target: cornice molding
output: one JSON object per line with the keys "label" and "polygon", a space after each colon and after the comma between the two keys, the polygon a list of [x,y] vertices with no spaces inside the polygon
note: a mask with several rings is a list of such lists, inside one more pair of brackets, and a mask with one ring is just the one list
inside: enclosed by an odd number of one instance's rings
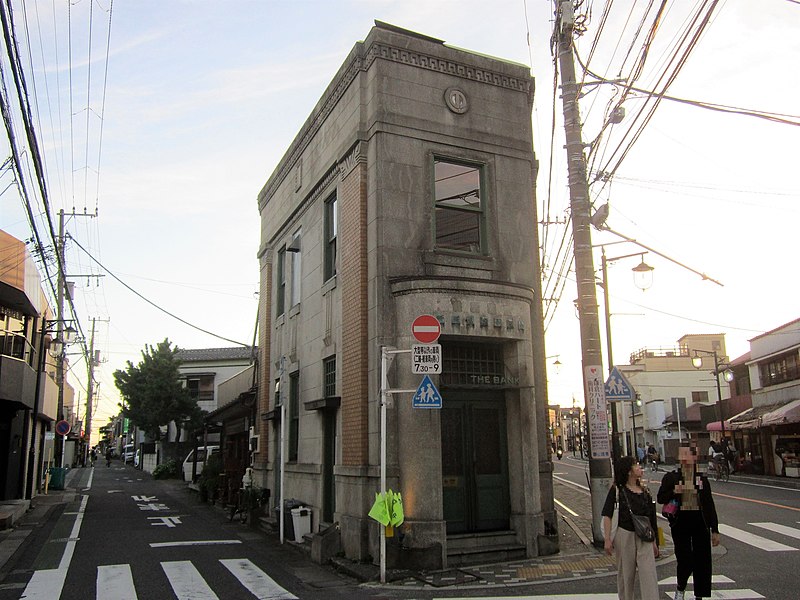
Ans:
{"label": "cornice molding", "polygon": [[263,209],[266,201],[274,195],[277,189],[289,174],[333,109],[360,72],[367,71],[377,59],[381,59],[423,69],[447,74],[464,79],[527,94],[530,102],[532,95],[532,77],[516,77],[498,71],[477,67],[467,63],[394,46],[383,41],[373,41],[366,49],[360,41],[354,48],[318,104],[319,110],[309,116],[287,152],[270,179],[260,192],[258,198],[259,210]]}

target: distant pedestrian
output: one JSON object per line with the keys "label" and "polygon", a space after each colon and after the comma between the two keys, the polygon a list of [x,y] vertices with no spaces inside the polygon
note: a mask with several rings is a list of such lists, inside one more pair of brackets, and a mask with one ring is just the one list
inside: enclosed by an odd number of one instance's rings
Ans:
{"label": "distant pedestrian", "polygon": [[97,457],[97,453],[95,449],[96,448],[92,448],[90,452],[90,456],[91,466],[94,467],[96,462]]}
{"label": "distant pedestrian", "polygon": [[720,542],[718,518],[708,478],[697,470],[697,448],[695,442],[683,442],[679,448],[678,455],[680,463],[679,468],[666,474],[663,479],[657,495],[658,502],[665,505],[662,513],[669,519],[677,563],[677,588],[673,600],[683,600],[689,577],[693,578],[695,598],[711,598],[712,564],[711,546],[718,546]]}
{"label": "distant pedestrian", "polygon": [[645,456],[645,451],[641,443],[637,445],[636,452],[637,459],[640,463],[644,462]]}
{"label": "distant pedestrian", "polygon": [[[655,559],[660,555],[657,538],[651,542],[644,541],[635,532],[632,515],[644,516],[648,518],[653,531],[657,531],[655,504],[647,488],[642,485],[641,480],[643,473],[641,465],[631,456],[624,456],[617,461],[614,475],[615,485],[610,489],[601,513],[603,526],[605,553],[616,556],[618,597],[622,600],[633,600],[635,596],[634,584],[637,573],[639,577],[639,591],[642,600],[657,600],[659,596]],[[617,516],[618,524],[616,531],[612,532],[612,520],[615,510],[615,502],[618,512]]]}
{"label": "distant pedestrian", "polygon": [[112,458],[113,458],[113,451],[110,447],[106,451],[105,455],[106,459],[107,467],[110,467]]}

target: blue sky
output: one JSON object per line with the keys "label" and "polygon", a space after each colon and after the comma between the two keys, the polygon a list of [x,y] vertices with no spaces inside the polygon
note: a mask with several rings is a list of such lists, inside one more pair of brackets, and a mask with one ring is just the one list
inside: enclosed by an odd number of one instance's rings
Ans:
{"label": "blue sky", "polygon": [[[38,130],[44,143],[53,209],[98,211],[98,218],[71,218],[66,230],[111,271],[156,304],[202,328],[248,344],[253,338],[257,304],[259,224],[256,196],[345,57],[377,19],[443,39],[451,45],[531,65],[537,82],[533,145],[542,164],[537,187],[540,207],[547,201],[553,74],[550,46],[552,3],[548,0],[375,1],[115,0],[107,62],[109,0],[94,0],[89,37],[90,0],[80,0],[67,11],[67,2],[36,2],[15,13],[18,31],[27,19],[38,106]],[[629,271],[639,260],[621,260],[609,269],[616,363],[641,347],[671,346],[685,333],[726,333],[730,356],[747,351],[747,339],[797,317],[794,248],[799,213],[796,152],[799,128],[664,101],[642,136],[621,165],[612,184],[597,192],[596,203],[611,202],[609,226],[725,283],[721,288],[651,254],[644,258],[655,267],[653,288],[644,293],[633,286]],[[669,92],[677,97],[796,115],[799,5],[785,0],[766,0],[756,3],[724,2]],[[99,424],[117,411],[112,372],[138,360],[141,349],[166,337],[183,348],[230,345],[170,319],[105,275],[99,283],[78,280],[76,300],[85,329],[98,317],[97,347],[101,350]],[[581,390],[578,323],[571,303],[577,292],[571,275],[547,332],[547,354],[559,355],[563,368],[550,374],[551,402],[569,403]],[[593,71],[614,79],[627,39],[622,32],[628,12],[613,11],[590,65]],[[672,3],[638,84],[647,89],[664,66],[665,50],[696,2]],[[564,218],[568,203],[561,120],[557,117],[550,218]],[[602,86],[581,99],[586,141],[595,136],[612,90]],[[22,239],[30,236],[19,201],[8,192],[2,198],[2,227]],[[70,273],[99,273],[94,261],[73,247],[68,260]],[[593,17],[578,47],[586,59],[604,4],[595,1]],[[72,108],[70,112],[67,31],[72,30]],[[609,246],[609,256],[636,252],[631,245]],[[615,241],[612,235],[595,233],[594,243]],[[639,100],[625,103],[628,116],[636,114]],[[556,225],[547,233],[551,243],[563,233]],[[546,276],[556,268],[547,249]]]}

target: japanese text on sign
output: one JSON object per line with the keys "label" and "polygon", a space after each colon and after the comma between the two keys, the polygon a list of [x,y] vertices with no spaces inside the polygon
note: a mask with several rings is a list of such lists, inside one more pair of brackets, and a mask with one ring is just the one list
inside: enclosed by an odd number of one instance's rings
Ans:
{"label": "japanese text on sign", "polygon": [[608,426],[607,406],[601,366],[585,366],[586,398],[591,458],[596,459],[610,458],[611,454]]}
{"label": "japanese text on sign", "polygon": [[412,373],[417,374],[441,374],[442,370],[441,363],[441,344],[427,344],[425,345],[412,345]]}

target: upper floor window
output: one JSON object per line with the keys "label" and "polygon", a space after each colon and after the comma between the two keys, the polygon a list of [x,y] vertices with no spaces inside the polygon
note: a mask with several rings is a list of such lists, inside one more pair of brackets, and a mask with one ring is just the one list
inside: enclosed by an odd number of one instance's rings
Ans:
{"label": "upper floor window", "polygon": [[324,384],[324,397],[328,398],[336,396],[336,356],[334,355],[323,360]]}
{"label": "upper floor window", "polygon": [[337,198],[335,193],[324,204],[324,272],[323,277],[325,282],[336,274],[336,264],[338,225],[337,206]]}
{"label": "upper floor window", "polygon": [[438,249],[447,249],[473,253],[482,253],[484,249],[484,211],[482,203],[482,167],[435,158],[434,163],[435,227],[435,244]]}
{"label": "upper floor window", "polygon": [[301,233],[299,229],[294,235],[291,244],[287,249],[291,254],[291,278],[290,301],[290,307],[300,303],[301,299],[301,287],[302,271],[301,267],[302,263],[301,258]]}
{"label": "upper floor window", "polygon": [[299,395],[299,372],[295,372],[289,375],[289,403],[287,408],[288,416],[288,452],[287,457],[289,461],[294,462],[298,461],[299,437],[299,431],[300,409],[299,404],[300,400]]}
{"label": "upper floor window", "polygon": [[798,356],[798,349],[778,356],[759,364],[760,377],[762,386],[776,385],[777,384],[800,379],[800,360]]}
{"label": "upper floor window", "polygon": [[286,255],[286,248],[284,247],[278,251],[277,258],[277,274],[276,297],[276,316],[280,316],[284,314],[285,310],[285,299],[286,277],[285,269]]}

